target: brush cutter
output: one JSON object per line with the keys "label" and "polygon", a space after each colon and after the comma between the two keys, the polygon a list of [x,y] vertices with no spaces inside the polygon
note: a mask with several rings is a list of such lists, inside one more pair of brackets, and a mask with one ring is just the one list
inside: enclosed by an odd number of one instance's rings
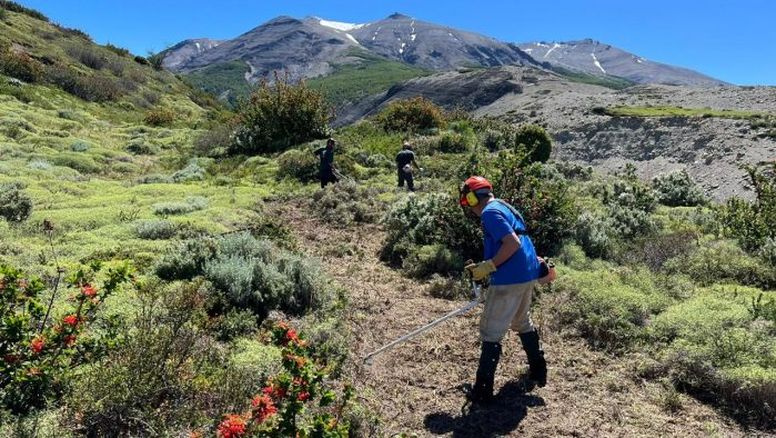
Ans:
{"label": "brush cutter", "polygon": [[364,357],[363,362],[369,364],[372,358],[377,355],[399,344],[409,340],[427,331],[441,323],[456,316],[463,314],[475,307],[480,303],[480,298],[481,286],[472,280],[471,282],[473,299],[466,305],[458,309],[454,310],[443,316],[427,324],[422,326],[403,336],[387,344]]}
{"label": "brush cutter", "polygon": [[338,178],[341,180],[346,180],[350,182],[355,182],[355,179],[340,172],[338,169],[334,168],[333,170],[333,174]]}

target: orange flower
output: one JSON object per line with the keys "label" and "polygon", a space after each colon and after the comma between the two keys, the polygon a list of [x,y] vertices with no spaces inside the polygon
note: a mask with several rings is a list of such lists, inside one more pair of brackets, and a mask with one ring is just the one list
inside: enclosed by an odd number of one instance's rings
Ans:
{"label": "orange flower", "polygon": [[33,352],[37,354],[39,354],[43,349],[45,345],[45,340],[43,337],[39,336],[32,340],[30,346]]}
{"label": "orange flower", "polygon": [[289,355],[286,355],[286,359],[295,363],[297,367],[302,368],[307,362],[305,358],[301,356],[291,354],[287,354]]}
{"label": "orange flower", "polygon": [[63,318],[63,323],[72,327],[76,327],[78,325],[79,319],[76,315],[72,314],[68,315]]}
{"label": "orange flower", "polygon": [[235,414],[226,415],[226,419],[220,423],[217,429],[217,436],[221,438],[231,438],[243,436],[246,432],[246,422],[244,418]]}
{"label": "orange flower", "polygon": [[267,395],[260,395],[255,397],[254,397],[251,403],[253,408],[254,417],[258,423],[262,423],[268,418],[277,413],[277,409],[274,404],[271,398]]}
{"label": "orange flower", "polygon": [[98,294],[95,288],[89,284],[84,284],[81,289],[83,296],[90,298],[94,297]]}

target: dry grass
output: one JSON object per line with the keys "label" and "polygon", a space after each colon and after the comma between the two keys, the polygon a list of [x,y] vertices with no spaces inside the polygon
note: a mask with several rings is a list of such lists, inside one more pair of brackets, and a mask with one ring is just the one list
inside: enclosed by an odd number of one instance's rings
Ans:
{"label": "dry grass", "polygon": [[[280,213],[286,222],[297,231],[301,246],[312,255],[321,257],[328,272],[348,290],[350,303],[348,322],[354,338],[345,377],[356,384],[359,400],[382,419],[378,430],[362,430],[365,435],[388,436],[401,433],[420,436],[445,434],[460,437],[529,436],[743,436],[750,433],[710,407],[682,394],[667,392],[662,384],[637,379],[635,370],[643,358],[632,356],[618,358],[590,350],[582,340],[559,332],[546,321],[540,306],[533,317],[543,330],[544,345],[549,363],[550,381],[548,387],[527,391],[520,378],[526,369],[525,358],[516,335],[508,334],[504,342],[504,354],[497,376],[498,404],[486,410],[466,411],[461,386],[473,381],[479,353],[477,330],[479,308],[467,315],[450,321],[421,337],[376,357],[371,365],[362,365],[360,358],[387,342],[463,304],[429,296],[430,283],[421,283],[408,279],[378,261],[378,254],[384,235],[378,227],[369,225],[345,229],[329,229],[293,206],[286,206]],[[349,243],[362,250],[354,254],[332,252],[329,248]]]}

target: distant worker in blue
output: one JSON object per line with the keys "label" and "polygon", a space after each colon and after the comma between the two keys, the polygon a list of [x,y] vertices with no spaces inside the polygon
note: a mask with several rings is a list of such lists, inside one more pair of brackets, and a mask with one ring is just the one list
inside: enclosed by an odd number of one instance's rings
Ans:
{"label": "distant worker in blue", "polygon": [[325,148],[324,146],[314,151],[314,154],[320,158],[319,176],[321,187],[323,188],[330,183],[336,183],[338,180],[335,174],[336,168],[334,165],[334,149],[336,141],[332,138],[328,138]]}
{"label": "distant worker in blue", "polygon": [[529,378],[541,388],[546,385],[547,368],[539,337],[530,317],[532,294],[536,281],[540,275],[540,263],[531,240],[528,236],[527,226],[520,213],[507,203],[494,197],[492,183],[480,176],[472,176],[465,181],[460,191],[460,204],[472,210],[480,219],[484,234],[484,261],[467,265],[466,269],[476,282],[491,278],[485,297],[485,307],[480,320],[481,353],[475,382],[468,396],[473,403],[487,403],[492,400],[495,374],[502,350],[501,341],[509,328],[518,333],[529,364]]}
{"label": "distant worker in blue", "polygon": [[398,182],[398,187],[404,187],[406,181],[408,191],[414,191],[413,166],[422,172],[423,169],[417,164],[416,157],[411,144],[407,140],[403,144],[402,150],[397,154],[396,159]]}

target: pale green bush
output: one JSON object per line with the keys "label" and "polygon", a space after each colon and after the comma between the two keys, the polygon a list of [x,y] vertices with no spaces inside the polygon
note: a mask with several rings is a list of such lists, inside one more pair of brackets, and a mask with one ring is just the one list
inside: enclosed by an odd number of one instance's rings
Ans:
{"label": "pale green bush", "polygon": [[21,222],[26,220],[31,215],[33,208],[33,204],[32,200],[25,190],[24,184],[20,182],[0,184],[0,217],[4,218],[9,222]]}

